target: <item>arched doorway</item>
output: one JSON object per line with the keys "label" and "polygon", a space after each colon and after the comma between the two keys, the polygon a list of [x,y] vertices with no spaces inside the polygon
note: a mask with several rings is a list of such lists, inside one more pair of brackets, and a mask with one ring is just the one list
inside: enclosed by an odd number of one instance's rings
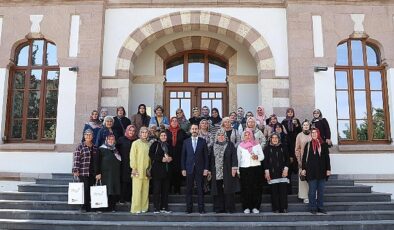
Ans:
{"label": "arched doorway", "polygon": [[192,112],[192,108],[196,107],[200,108],[207,105],[209,109],[217,108],[222,116],[228,114],[228,86],[227,82],[228,70],[228,60],[218,55],[208,51],[196,50],[191,50],[176,54],[165,60],[164,71],[166,77],[164,85],[164,102],[165,110],[168,116],[174,116],[177,108],[182,108],[187,118],[191,117]]}

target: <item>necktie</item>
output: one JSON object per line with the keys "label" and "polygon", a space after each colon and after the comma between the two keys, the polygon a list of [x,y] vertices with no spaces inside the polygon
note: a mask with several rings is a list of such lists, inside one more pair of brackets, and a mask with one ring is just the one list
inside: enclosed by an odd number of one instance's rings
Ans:
{"label": "necktie", "polygon": [[194,153],[196,150],[197,142],[195,137],[194,139],[193,137],[193,147]]}

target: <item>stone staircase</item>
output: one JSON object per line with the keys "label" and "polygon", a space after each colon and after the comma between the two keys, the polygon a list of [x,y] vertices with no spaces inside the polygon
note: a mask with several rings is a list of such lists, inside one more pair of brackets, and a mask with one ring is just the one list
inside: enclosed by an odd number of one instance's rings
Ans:
{"label": "stone staircase", "polygon": [[[289,195],[289,213],[283,214],[272,213],[268,191],[268,187],[264,187],[263,200],[260,214],[245,214],[241,213],[240,195],[236,196],[236,208],[239,213],[231,214],[217,214],[212,212],[212,196],[206,195],[205,200],[207,213],[202,215],[197,213],[185,214],[185,195],[170,195],[169,199],[171,214],[156,214],[150,213],[135,215],[129,213],[130,205],[117,205],[117,213],[79,213],[79,205],[67,205],[67,190],[68,184],[71,180],[71,176],[67,174],[53,174],[51,179],[37,179],[35,184],[20,185],[17,192],[0,192],[0,229],[137,229],[238,229],[242,228],[247,229],[258,228],[269,229],[321,229],[326,230],[394,229],[394,205],[389,194],[371,192],[371,186],[355,185],[354,181],[340,179],[335,175],[331,177],[326,186],[325,205],[328,215],[321,214],[313,215],[308,212],[307,206],[297,199],[296,195]],[[298,181],[293,181],[293,190],[296,194]]]}

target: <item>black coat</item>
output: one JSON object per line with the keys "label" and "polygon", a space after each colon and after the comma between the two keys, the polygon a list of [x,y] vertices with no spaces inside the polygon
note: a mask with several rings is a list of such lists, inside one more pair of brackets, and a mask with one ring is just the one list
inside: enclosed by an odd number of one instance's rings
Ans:
{"label": "black coat", "polygon": [[312,127],[318,128],[320,132],[320,135],[324,142],[326,142],[327,139],[331,139],[331,133],[330,128],[328,122],[325,118],[322,118],[322,119],[314,121],[312,119]]}
{"label": "black coat", "polygon": [[176,171],[180,171],[181,169],[181,160],[182,148],[184,140],[188,138],[188,135],[181,129],[179,129],[177,133],[177,139],[175,147],[173,146],[172,145],[172,133],[168,130],[166,130],[167,138],[167,142],[168,144],[171,148],[171,153],[173,160],[171,163],[172,167],[172,169]]}
{"label": "black coat", "polygon": [[302,169],[307,171],[306,172],[306,180],[308,181],[317,179],[318,180],[325,179],[327,180],[328,178],[326,174],[327,171],[331,171],[330,160],[328,146],[326,143],[321,144],[321,154],[317,153],[319,152],[314,153],[313,151],[312,142],[308,142],[305,146],[304,151],[302,162]]}
{"label": "black coat", "polygon": [[[163,162],[162,161],[163,158],[165,154],[162,148],[161,149],[161,144],[159,141],[155,141],[150,147],[149,151],[149,155],[152,164],[151,173],[153,179],[161,179],[169,177],[171,168],[171,164]],[[168,155],[171,156],[171,149],[168,145],[169,151]],[[166,143],[165,143],[165,144],[169,145]]]}
{"label": "black coat", "polygon": [[264,166],[264,170],[269,170],[271,179],[275,179],[282,178],[282,173],[285,167],[289,167],[289,156],[288,151],[286,147],[281,145],[275,146],[269,144],[263,149],[264,155],[264,159],[263,164]]}
{"label": "black coat", "polygon": [[[237,150],[232,142],[227,142],[227,146],[224,153],[223,166],[223,175],[224,193],[229,194],[234,193],[240,191],[240,186],[238,176],[232,177],[232,167],[238,167]],[[212,175],[211,191],[211,195],[218,195],[217,188],[216,177],[215,154],[214,156],[213,145],[210,148],[210,168]]]}
{"label": "black coat", "polygon": [[120,137],[124,136],[125,131],[128,125],[132,124],[131,123],[130,119],[126,117],[119,118],[115,116],[114,118],[113,116],[114,122],[114,123],[112,128],[117,141]]}
{"label": "black coat", "polygon": [[104,148],[99,148],[99,151],[94,162],[96,175],[101,174],[101,178],[102,184],[107,186],[107,195],[120,195],[121,186],[120,185],[120,161],[116,158],[114,153],[112,150]]}
{"label": "black coat", "polygon": [[121,156],[122,161],[121,162],[121,180],[122,182],[131,183],[131,177],[130,158],[130,152],[132,143],[134,140],[132,141],[127,138],[128,137],[123,136],[122,138],[121,136],[116,144],[116,147],[118,150]]}

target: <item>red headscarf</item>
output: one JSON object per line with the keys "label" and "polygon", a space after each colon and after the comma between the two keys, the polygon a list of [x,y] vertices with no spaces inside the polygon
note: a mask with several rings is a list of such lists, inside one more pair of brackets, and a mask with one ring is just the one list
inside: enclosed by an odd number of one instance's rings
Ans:
{"label": "red headscarf", "polygon": [[311,132],[316,131],[317,133],[317,139],[313,139],[312,137],[312,142],[313,152],[315,155],[317,150],[318,151],[320,156],[321,152],[321,145],[323,142],[322,138],[321,138],[319,129],[315,128],[314,127],[311,131]]}
{"label": "red headscarf", "polygon": [[248,141],[244,140],[240,143],[240,146],[243,148],[248,150],[250,154],[252,151],[253,147],[257,145],[258,144],[257,141],[255,141],[253,130],[250,128],[246,128],[246,131],[245,129],[244,133],[248,132],[250,135],[250,139]]}
{"label": "red headscarf", "polygon": [[171,124],[172,119],[176,119],[178,122],[177,117],[173,116],[175,117],[171,117],[170,122],[169,131],[171,132],[172,136],[172,146],[175,147],[177,142],[177,133],[180,128],[179,123],[178,123],[177,127],[172,127]]}

